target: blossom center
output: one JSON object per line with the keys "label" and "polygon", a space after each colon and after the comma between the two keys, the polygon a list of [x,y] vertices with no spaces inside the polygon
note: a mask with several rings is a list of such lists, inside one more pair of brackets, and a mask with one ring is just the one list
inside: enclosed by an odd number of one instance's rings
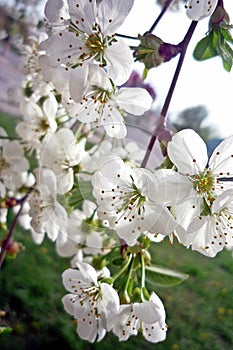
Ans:
{"label": "blossom center", "polygon": [[133,208],[138,211],[138,215],[141,215],[143,207],[146,201],[146,197],[142,195],[138,188],[136,186],[134,182],[133,182],[131,186],[132,186],[132,190],[128,192],[125,192],[120,198],[123,203],[119,211],[124,211],[128,210],[132,211],[134,209]]}
{"label": "blossom center", "polygon": [[194,183],[194,188],[200,193],[209,193],[214,190],[215,183],[215,179],[213,175],[210,171],[211,170],[205,170],[203,173],[196,175],[193,177]]}
{"label": "blossom center", "polygon": [[102,52],[106,47],[106,45],[102,39],[100,35],[101,34],[95,33],[97,34],[91,33],[86,41],[86,46],[90,52],[94,54]]}
{"label": "blossom center", "polygon": [[92,98],[96,103],[97,101],[100,102],[102,104],[106,104],[111,98],[112,96],[112,92],[108,90],[106,90],[98,86],[93,86],[94,94],[93,93]]}

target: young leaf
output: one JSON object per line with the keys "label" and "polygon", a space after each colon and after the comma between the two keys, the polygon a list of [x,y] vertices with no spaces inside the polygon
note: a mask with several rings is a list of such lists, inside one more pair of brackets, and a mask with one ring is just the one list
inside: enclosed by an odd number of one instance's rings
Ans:
{"label": "young leaf", "polygon": [[233,44],[233,38],[229,30],[224,28],[221,28],[220,31],[221,31],[221,35],[225,38],[225,40],[232,44]]}
{"label": "young leaf", "polygon": [[220,45],[219,46],[219,53],[223,61],[223,65],[225,69],[229,72],[230,72],[232,67],[233,61],[233,51],[229,45],[226,41],[222,41]]}
{"label": "young leaf", "polygon": [[146,266],[146,282],[152,286],[156,286],[169,287],[177,285],[181,283],[190,276],[187,275],[189,274],[186,274],[166,268],[161,266],[155,265],[149,265],[151,266]]}
{"label": "young leaf", "polygon": [[216,49],[213,45],[213,34],[211,33],[205,37],[198,42],[194,50],[194,51],[193,55],[195,59],[200,61],[208,59],[214,57],[218,55],[218,53]]}

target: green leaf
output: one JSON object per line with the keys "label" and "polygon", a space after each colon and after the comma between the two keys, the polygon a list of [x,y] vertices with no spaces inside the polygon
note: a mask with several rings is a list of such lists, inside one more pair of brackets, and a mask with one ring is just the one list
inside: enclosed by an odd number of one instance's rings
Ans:
{"label": "green leaf", "polygon": [[155,265],[149,265],[151,266],[146,266],[146,282],[152,286],[156,286],[169,287],[173,286],[178,285],[183,282],[183,281],[189,277],[188,274],[186,274],[166,268],[161,266]]}
{"label": "green leaf", "polygon": [[230,72],[232,67],[233,61],[233,51],[229,44],[225,41],[222,41],[220,45],[219,46],[219,53],[223,61],[223,65],[225,69],[229,72]]}
{"label": "green leaf", "polygon": [[216,39],[213,32],[211,32],[211,33],[199,41],[196,46],[194,50],[193,55],[195,59],[200,61],[208,59],[214,57],[218,55],[218,53],[213,43],[215,43],[215,39]]}
{"label": "green leaf", "polygon": [[221,34],[224,38],[224,39],[232,44],[233,44],[233,38],[229,30],[224,28],[222,28],[220,29],[221,33]]}

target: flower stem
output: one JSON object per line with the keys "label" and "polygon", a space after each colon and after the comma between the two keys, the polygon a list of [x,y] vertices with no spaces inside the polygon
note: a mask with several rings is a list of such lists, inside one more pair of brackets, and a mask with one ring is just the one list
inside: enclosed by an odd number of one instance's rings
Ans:
{"label": "flower stem", "polygon": [[130,254],[129,258],[125,265],[123,266],[121,270],[116,273],[112,276],[113,281],[114,281],[119,278],[126,269],[127,269],[131,262],[133,258],[133,254]]}
{"label": "flower stem", "polygon": [[18,212],[15,216],[10,228],[7,236],[6,239],[4,239],[1,249],[0,254],[0,269],[1,269],[3,262],[13,235],[18,219],[22,211],[24,204],[26,201],[31,192],[34,190],[34,187],[31,187],[23,198],[19,201],[20,205],[19,211]]}
{"label": "flower stem", "polygon": [[145,168],[156,140],[157,138],[158,133],[164,126],[166,119],[166,117],[168,110],[174,91],[183,63],[187,48],[195,29],[198,22],[196,21],[192,21],[190,26],[184,38],[180,44],[177,45],[181,48],[180,53],[180,55],[174,75],[169,89],[163,106],[160,115],[159,120],[155,128],[147,148],[145,156],[141,164],[141,168]]}
{"label": "flower stem", "polygon": [[121,37],[126,39],[139,40],[138,37],[135,37],[131,36],[118,33],[115,33],[116,36]]}
{"label": "flower stem", "polygon": [[151,33],[152,33],[155,28],[166,12],[170,6],[174,1],[175,0],[166,0],[166,2],[164,4],[163,8],[160,13],[151,27],[148,32]]}

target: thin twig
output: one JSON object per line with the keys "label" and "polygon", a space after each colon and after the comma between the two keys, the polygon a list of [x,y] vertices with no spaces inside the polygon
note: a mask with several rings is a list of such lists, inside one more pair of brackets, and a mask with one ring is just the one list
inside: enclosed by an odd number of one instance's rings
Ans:
{"label": "thin twig", "polygon": [[157,125],[153,133],[149,143],[147,149],[145,156],[141,164],[141,167],[145,168],[156,140],[159,130],[164,126],[166,119],[166,117],[168,110],[174,91],[183,63],[187,48],[192,36],[198,22],[196,21],[192,21],[192,22],[187,32],[187,33],[182,41],[179,45],[181,48],[180,55],[174,75],[163,106],[161,111],[159,120]]}
{"label": "thin twig", "polygon": [[2,265],[10,243],[13,236],[14,231],[19,217],[22,211],[24,204],[26,201],[26,200],[30,194],[34,189],[34,187],[31,187],[26,194],[19,202],[20,203],[20,207],[18,212],[15,216],[10,228],[7,236],[6,239],[4,239],[1,249],[0,256],[0,270]]}

